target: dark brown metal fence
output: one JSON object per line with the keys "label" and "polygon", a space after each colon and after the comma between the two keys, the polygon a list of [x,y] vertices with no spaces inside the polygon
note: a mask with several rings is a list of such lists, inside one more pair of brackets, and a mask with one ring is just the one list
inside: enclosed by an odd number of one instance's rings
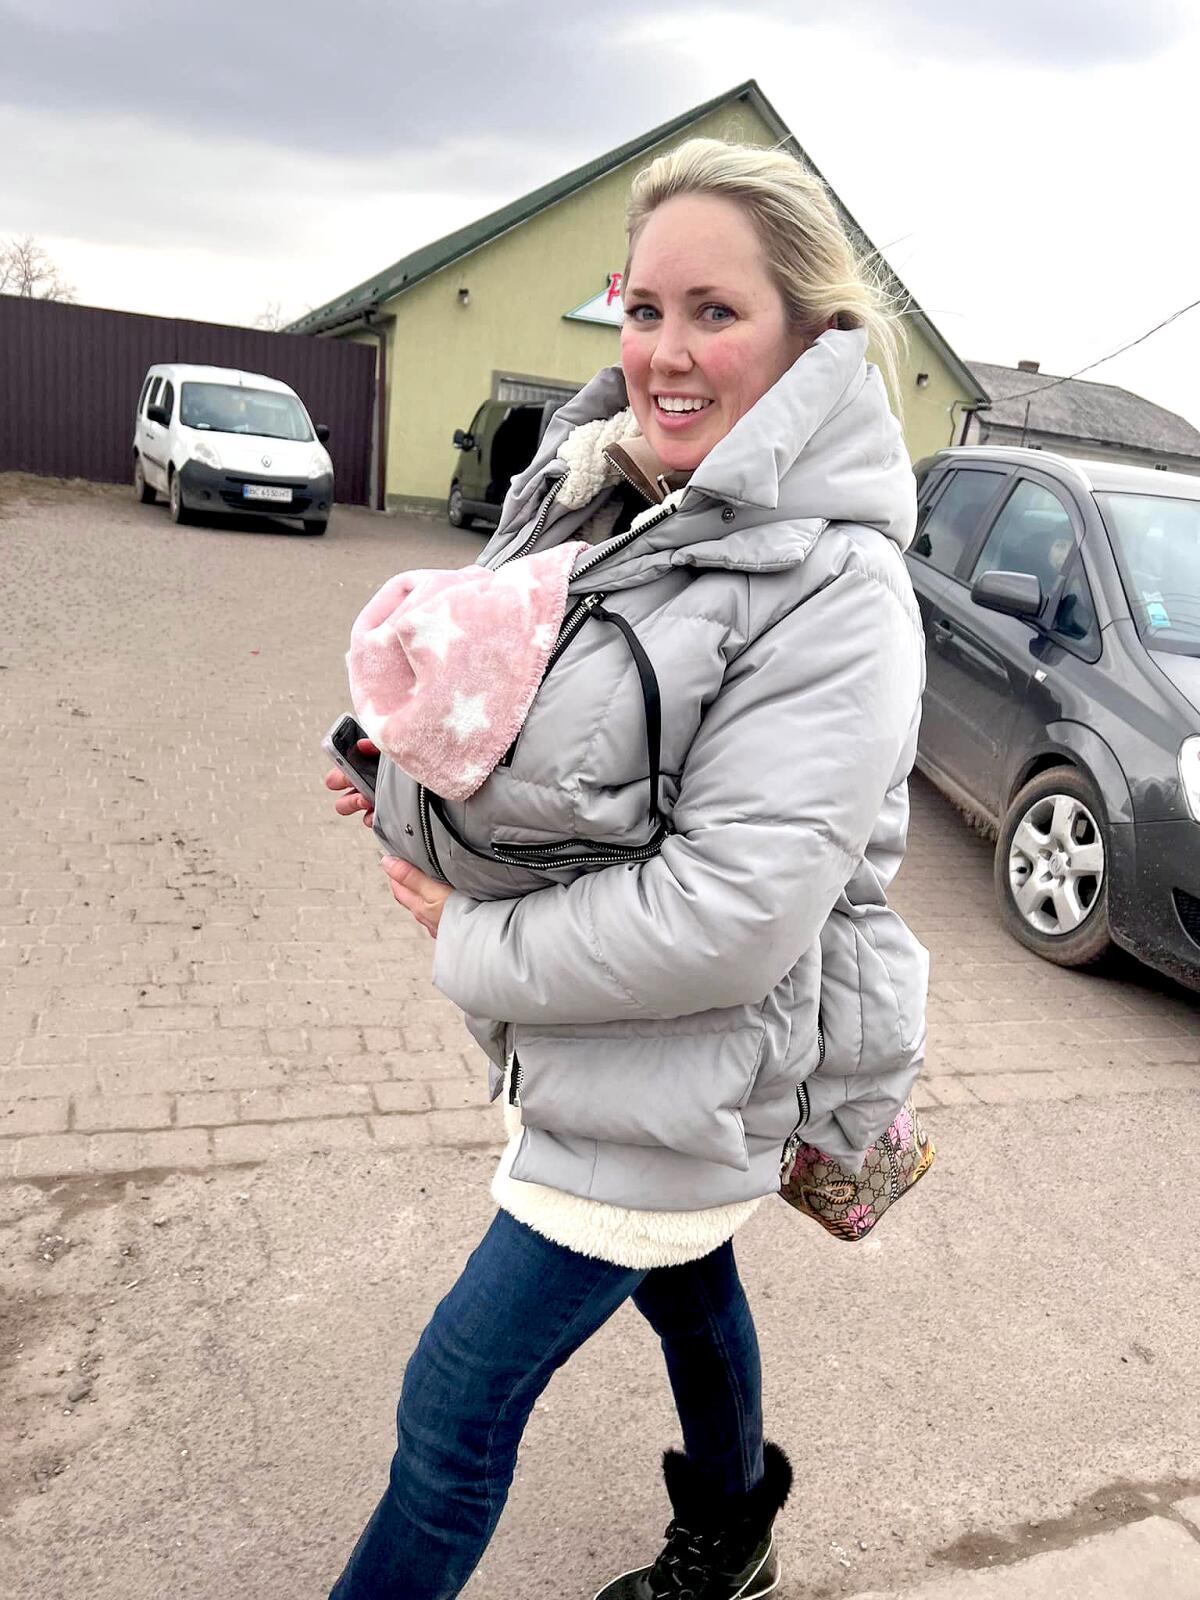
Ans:
{"label": "dark brown metal fence", "polygon": [[0,470],[118,482],[131,477],[134,416],[141,384],[149,365],[162,362],[194,362],[264,373],[288,383],[301,397],[314,421],[328,423],[338,501],[371,504],[371,451],[376,348],[345,341],[144,315],[0,295]]}

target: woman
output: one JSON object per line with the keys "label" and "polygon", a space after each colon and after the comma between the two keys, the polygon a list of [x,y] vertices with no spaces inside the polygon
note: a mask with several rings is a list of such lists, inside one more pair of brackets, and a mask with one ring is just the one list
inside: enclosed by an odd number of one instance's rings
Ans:
{"label": "woman", "polygon": [[[879,371],[863,359],[870,333],[894,378],[897,318],[853,252],[822,186],[786,154],[694,139],[652,162],[633,182],[620,366],[604,369],[554,416],[534,463],[514,481],[480,565],[492,568],[574,538],[592,544],[573,566],[566,623],[522,730],[503,761],[464,805],[443,803],[383,761],[373,822],[394,898],[435,937],[434,983],[459,1006],[487,1057],[512,1135],[492,1185],[499,1212],[422,1335],[404,1373],[390,1484],[332,1593],[334,1600],[448,1600],[460,1592],[486,1547],[505,1502],[525,1421],[552,1373],[629,1297],[660,1336],[685,1445],[662,1456],[672,1517],[658,1557],[602,1588],[604,1600],[761,1596],[779,1582],[772,1525],[791,1484],[787,1454],[763,1436],[758,1345],[730,1242],[734,1232],[779,1184],[782,1147],[794,1128],[854,1170],[907,1096],[923,1057],[926,954],[885,901],[904,846],[924,662],[922,629],[901,553],[914,531],[915,483]],[[366,806],[350,791],[334,802],[344,816]]]}

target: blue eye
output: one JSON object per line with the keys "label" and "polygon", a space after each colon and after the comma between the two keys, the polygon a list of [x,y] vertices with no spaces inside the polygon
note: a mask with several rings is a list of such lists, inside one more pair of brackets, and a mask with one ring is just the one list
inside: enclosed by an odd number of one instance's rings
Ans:
{"label": "blue eye", "polygon": [[725,313],[728,318],[735,316],[730,307],[714,303],[707,305],[703,308],[706,311],[720,311]]}
{"label": "blue eye", "polygon": [[653,307],[643,303],[630,308],[626,308],[626,316],[630,319],[636,321],[646,321],[637,314],[642,311],[654,311]]}

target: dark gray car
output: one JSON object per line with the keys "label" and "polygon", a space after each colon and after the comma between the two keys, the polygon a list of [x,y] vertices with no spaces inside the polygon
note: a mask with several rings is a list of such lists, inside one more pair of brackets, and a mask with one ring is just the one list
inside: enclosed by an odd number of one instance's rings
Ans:
{"label": "dark gray car", "polygon": [[996,829],[995,883],[1005,922],[1022,944],[1065,966],[1091,965],[1116,944],[1185,983],[1200,987],[1200,477],[1104,462],[1075,460],[1038,450],[969,447],[943,450],[917,463],[920,519],[907,558],[926,630],[928,670],[918,765],[944,793]]}

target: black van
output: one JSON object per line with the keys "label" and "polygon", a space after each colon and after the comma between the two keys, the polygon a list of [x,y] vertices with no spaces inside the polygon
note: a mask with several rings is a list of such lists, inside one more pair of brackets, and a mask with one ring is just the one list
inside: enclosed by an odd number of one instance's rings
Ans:
{"label": "black van", "polygon": [[483,402],[467,430],[456,429],[452,442],[462,455],[449,487],[447,518],[454,527],[470,527],[476,521],[492,529],[498,524],[501,508],[512,478],[530,464],[552,415],[565,401],[561,398],[545,401],[522,402],[491,400]]}

